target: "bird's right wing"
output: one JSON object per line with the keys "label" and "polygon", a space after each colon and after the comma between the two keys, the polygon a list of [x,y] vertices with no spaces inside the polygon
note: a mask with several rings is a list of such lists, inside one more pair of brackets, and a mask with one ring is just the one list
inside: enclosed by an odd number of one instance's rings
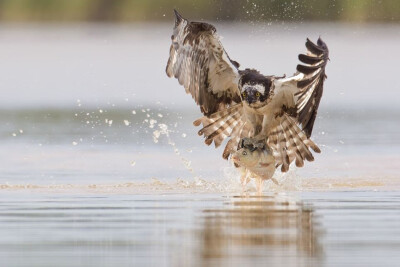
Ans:
{"label": "bird's right wing", "polygon": [[214,142],[216,148],[223,142],[226,138],[230,138],[226,145],[223,154],[223,158],[226,159],[239,148],[240,140],[245,137],[249,137],[253,135],[253,128],[247,121],[245,118],[242,102],[221,111],[215,113],[209,116],[204,116],[194,122],[195,127],[202,124],[203,128],[197,133],[204,136],[206,145],[209,145]]}
{"label": "bird's right wing", "polygon": [[170,55],[166,69],[167,76],[177,78],[180,84],[184,86],[186,92],[191,94],[205,116],[209,116],[215,112],[220,111],[236,103],[240,103],[241,101],[238,85],[240,75],[238,71],[239,64],[229,58],[220,41],[214,26],[208,23],[194,22],[190,22],[183,18],[175,9],[175,25],[172,37],[172,43],[170,49]]}

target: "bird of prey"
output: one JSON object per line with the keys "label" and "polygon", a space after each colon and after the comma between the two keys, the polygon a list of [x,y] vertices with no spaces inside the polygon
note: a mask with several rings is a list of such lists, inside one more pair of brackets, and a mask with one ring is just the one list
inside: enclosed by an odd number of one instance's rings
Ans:
{"label": "bird of prey", "polygon": [[229,138],[223,153],[223,158],[228,159],[230,155],[243,146],[251,147],[261,140],[272,149],[277,167],[281,166],[281,172],[287,172],[293,160],[298,167],[304,166],[304,160],[311,161],[315,160],[309,148],[320,154],[318,146],[310,139],[323,91],[323,85],[326,78],[325,69],[329,56],[327,45],[319,38],[316,44],[307,39],[306,43],[307,53],[299,55],[299,59],[303,64],[297,65],[297,71],[292,77],[268,75],[264,75],[254,69],[240,69],[240,64],[230,58],[221,43],[215,27],[209,23],[187,21],[175,10],[175,21],[166,72],[169,77],[175,77],[200,107],[204,116],[194,122],[195,127],[202,124],[203,128],[198,133],[205,136],[205,143],[209,145],[214,142],[217,148],[225,139]]}

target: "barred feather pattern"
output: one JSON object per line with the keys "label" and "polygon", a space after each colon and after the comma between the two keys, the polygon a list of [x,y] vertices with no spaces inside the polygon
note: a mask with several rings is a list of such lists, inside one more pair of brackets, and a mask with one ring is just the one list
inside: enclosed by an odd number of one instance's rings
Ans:
{"label": "barred feather pattern", "polygon": [[297,64],[297,71],[302,74],[303,74],[302,79],[297,82],[297,86],[299,90],[295,93],[295,97],[297,98],[296,105],[298,115],[297,120],[302,126],[303,130],[308,137],[310,137],[312,132],[313,127],[319,105],[323,92],[323,88],[324,80],[326,79],[325,68],[329,59],[329,51],[327,45],[319,38],[316,45],[307,38],[306,44],[307,50],[307,54],[300,54],[298,58],[305,65]]}
{"label": "barred feather pattern", "polygon": [[214,142],[216,148],[220,146],[223,141],[230,136],[230,139],[225,147],[223,154],[223,159],[228,159],[231,153],[237,150],[240,140],[244,137],[250,137],[252,133],[250,130],[251,128],[243,118],[243,110],[242,103],[234,105],[229,108],[215,113],[209,116],[210,117],[205,116],[197,120],[192,123],[196,126],[202,124],[203,128],[197,133],[204,136],[206,145],[210,145]]}
{"label": "barred feather pattern", "polygon": [[306,135],[299,127],[296,123],[295,119],[284,113],[279,119],[279,124],[271,132],[267,140],[267,144],[271,147],[276,161],[276,167],[281,166],[281,172],[287,172],[290,164],[294,161],[297,167],[301,167],[304,166],[304,160],[313,161],[314,158],[310,150],[310,148],[317,153],[321,152],[318,146],[309,138]]}

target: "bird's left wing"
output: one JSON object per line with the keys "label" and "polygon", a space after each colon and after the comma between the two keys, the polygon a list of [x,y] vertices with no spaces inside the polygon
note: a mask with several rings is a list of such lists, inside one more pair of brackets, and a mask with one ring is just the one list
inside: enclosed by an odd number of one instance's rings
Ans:
{"label": "bird's left wing", "polygon": [[314,159],[310,148],[317,153],[321,152],[318,146],[309,138],[306,135],[298,126],[295,118],[283,112],[275,118],[278,123],[276,127],[272,129],[267,139],[268,146],[272,149],[276,162],[276,167],[281,165],[281,171],[284,172],[288,171],[290,165],[294,160],[297,167],[301,167],[304,165],[304,161],[313,161]]}
{"label": "bird's left wing", "polygon": [[320,101],[322,96],[324,80],[326,79],[325,70],[326,65],[329,58],[329,52],[326,44],[319,38],[316,45],[307,38],[306,44],[307,50],[307,54],[300,54],[299,59],[304,65],[301,64],[297,65],[297,72],[294,76],[287,78],[285,77],[274,79],[275,94],[282,96],[282,106],[280,112],[276,113],[275,118],[277,125],[269,133],[267,140],[268,145],[272,148],[278,166],[282,165],[281,170],[286,173],[291,162],[296,161],[296,166],[300,167],[304,165],[304,161],[313,161],[314,158],[309,148],[320,154],[320,149],[310,138]]}
{"label": "bird's left wing", "polygon": [[302,127],[303,130],[307,137],[311,136],[319,105],[323,92],[324,81],[326,78],[325,70],[329,57],[329,51],[327,46],[320,37],[316,44],[307,39],[306,44],[307,54],[300,54],[298,57],[303,64],[297,65],[297,72],[294,76],[275,80],[275,86],[282,90],[286,91],[286,95],[292,95],[295,108],[290,115],[295,116],[297,121]]}
{"label": "bird's left wing", "polygon": [[220,41],[214,26],[208,23],[194,22],[190,22],[182,17],[176,10],[175,13],[175,25],[171,39],[170,56],[166,68],[166,72],[169,77],[174,77],[178,79],[179,83],[185,87],[186,92],[191,94],[193,98],[200,107],[203,114],[207,116],[224,109],[233,104],[241,102],[238,86],[238,81],[240,76],[238,70],[239,64],[229,58]]}

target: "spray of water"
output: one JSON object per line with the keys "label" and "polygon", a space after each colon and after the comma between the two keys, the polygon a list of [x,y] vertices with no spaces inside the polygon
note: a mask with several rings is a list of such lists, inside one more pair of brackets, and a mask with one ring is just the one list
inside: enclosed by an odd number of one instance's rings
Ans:
{"label": "spray of water", "polygon": [[[200,186],[205,184],[205,181],[201,177],[197,175],[195,171],[193,170],[191,161],[184,157],[171,137],[171,131],[166,124],[161,123],[159,124],[158,125],[158,129],[154,130],[153,133],[153,139],[154,143],[158,143],[161,136],[165,136],[167,139],[168,144],[171,146],[174,152],[179,158],[186,170],[190,173],[194,180],[196,185]],[[154,125],[157,123],[154,119],[152,124],[152,121],[150,121],[150,127],[154,129]],[[181,185],[184,181],[180,179],[177,180]]]}

